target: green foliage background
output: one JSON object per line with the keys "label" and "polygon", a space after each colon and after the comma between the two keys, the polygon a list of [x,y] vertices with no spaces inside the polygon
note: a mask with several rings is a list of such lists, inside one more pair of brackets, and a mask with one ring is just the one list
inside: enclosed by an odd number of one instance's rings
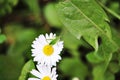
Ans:
{"label": "green foliage background", "polygon": [[52,32],[57,34],[59,37],[59,34],[64,42],[64,49],[62,53],[61,52],[62,59],[57,66],[58,80],[71,80],[75,77],[77,77],[81,80],[119,80],[120,72],[120,0],[0,0],[0,80],[27,80],[28,76],[33,76],[28,72],[35,67],[35,63],[33,63],[31,55],[31,46],[32,42],[35,38],[41,34],[48,33]]}

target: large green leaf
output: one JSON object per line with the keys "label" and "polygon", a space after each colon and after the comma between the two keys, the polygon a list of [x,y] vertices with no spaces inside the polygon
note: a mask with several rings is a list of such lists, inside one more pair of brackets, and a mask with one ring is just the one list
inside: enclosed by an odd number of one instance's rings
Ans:
{"label": "large green leaf", "polygon": [[[93,0],[65,0],[67,1],[60,2],[57,4],[56,5],[56,10],[59,16],[59,18],[63,24],[72,34],[78,38],[80,38],[82,35],[84,39],[91,45],[95,48],[95,51],[98,51],[98,37],[100,37],[101,38],[103,43],[101,44],[105,47],[106,45],[106,48],[104,52],[108,53],[108,51],[105,51],[111,49],[109,52],[112,52],[116,50],[117,49],[117,45],[114,42],[111,37],[111,31],[109,26],[106,21],[107,20],[108,22],[108,19],[105,13],[99,5]],[[107,43],[106,41],[107,39]],[[113,48],[114,46],[114,50]]]}
{"label": "large green leaf", "polygon": [[[56,9],[58,13],[59,17],[61,21],[68,30],[78,38],[81,38],[79,37],[84,36],[87,41],[97,50],[98,46],[97,42],[96,42],[99,34],[101,34],[101,32],[109,37],[110,37],[110,30],[108,26],[105,21],[105,19],[107,19],[106,15],[103,13],[102,12],[100,7],[96,5],[95,1],[91,0],[92,1],[84,0],[68,0],[57,4]],[[105,30],[106,28],[106,32]],[[105,26],[107,27],[104,27]]]}
{"label": "large green leaf", "polygon": [[21,74],[19,78],[19,80],[26,80],[31,70],[35,68],[34,64],[32,60],[29,60],[24,66],[22,70]]}

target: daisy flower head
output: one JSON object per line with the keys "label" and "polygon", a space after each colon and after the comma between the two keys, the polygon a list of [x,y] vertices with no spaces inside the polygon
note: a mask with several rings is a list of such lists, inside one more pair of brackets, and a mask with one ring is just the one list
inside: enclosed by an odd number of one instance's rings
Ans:
{"label": "daisy flower head", "polygon": [[55,67],[53,68],[49,67],[51,66],[42,65],[38,65],[36,66],[38,70],[33,69],[31,72],[31,74],[32,74],[37,78],[28,78],[28,80],[57,80],[57,76],[58,76],[56,73],[56,68]]}
{"label": "daisy flower head", "polygon": [[61,60],[60,52],[62,51],[63,47],[63,41],[59,41],[61,40],[57,37],[56,38],[56,34],[51,33],[48,35],[49,34],[45,34],[45,37],[42,33],[42,35],[38,35],[40,36],[34,40],[36,41],[33,41],[32,48],[33,48],[32,51],[32,56],[35,58],[33,60],[37,62],[39,63],[37,64],[42,64],[43,65],[44,64],[50,66],[56,66],[56,62],[60,62],[58,61]]}

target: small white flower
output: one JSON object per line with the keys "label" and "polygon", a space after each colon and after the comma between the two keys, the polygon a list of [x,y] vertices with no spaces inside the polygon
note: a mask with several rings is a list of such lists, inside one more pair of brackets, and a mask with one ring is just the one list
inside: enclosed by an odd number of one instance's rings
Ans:
{"label": "small white flower", "polygon": [[31,72],[36,78],[28,78],[28,80],[57,80],[57,76],[58,76],[56,73],[56,68],[55,67],[53,68],[49,67],[51,66],[41,65],[37,65],[37,68],[38,70],[33,69]]}
{"label": "small white flower", "polygon": [[56,39],[56,34],[50,33],[50,35],[46,34],[44,37],[44,35],[40,35],[39,37],[34,40],[36,41],[33,41],[32,48],[33,46],[32,52],[32,56],[34,56],[34,61],[37,61],[39,63],[37,64],[42,64],[43,65],[44,64],[50,66],[56,66],[56,62],[60,62],[58,61],[62,59],[61,58],[60,55],[59,55],[63,48],[63,41],[59,41],[59,40],[52,45],[50,44],[51,42],[52,41]]}

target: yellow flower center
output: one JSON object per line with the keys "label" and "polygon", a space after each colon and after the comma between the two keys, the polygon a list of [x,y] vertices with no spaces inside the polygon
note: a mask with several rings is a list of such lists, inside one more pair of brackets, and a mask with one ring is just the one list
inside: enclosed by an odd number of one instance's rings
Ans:
{"label": "yellow flower center", "polygon": [[48,56],[52,55],[52,54],[54,51],[53,47],[50,45],[45,45],[43,49],[44,54]]}
{"label": "yellow flower center", "polygon": [[42,80],[51,80],[49,76],[45,76],[45,78],[44,76]]}

